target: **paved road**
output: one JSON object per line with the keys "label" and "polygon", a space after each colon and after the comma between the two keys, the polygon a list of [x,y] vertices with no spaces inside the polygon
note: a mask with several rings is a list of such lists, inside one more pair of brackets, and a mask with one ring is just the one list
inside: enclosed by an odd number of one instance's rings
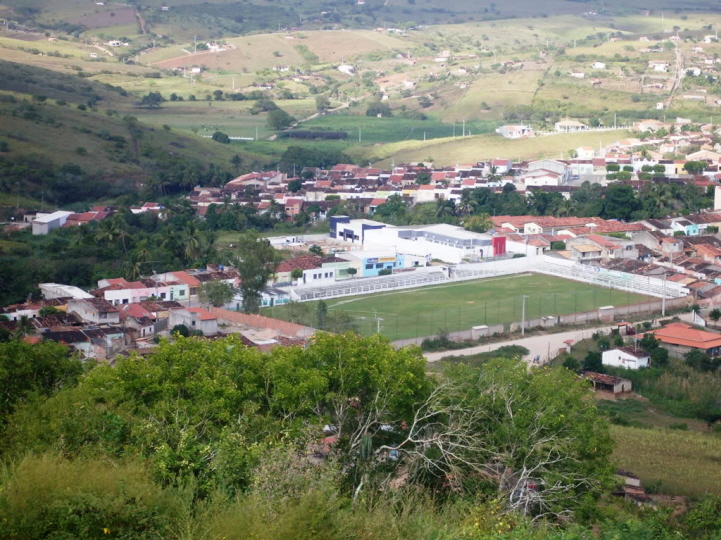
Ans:
{"label": "paved road", "polygon": [[[556,356],[560,348],[565,347],[565,341],[570,339],[575,343],[583,339],[589,338],[596,332],[601,330],[607,333],[616,325],[607,325],[559,333],[533,336],[509,341],[493,343],[460,350],[428,353],[423,354],[429,362],[434,362],[449,356],[455,356],[470,355],[497,350],[501,347],[511,345],[520,345],[529,350],[529,354],[523,357],[524,361],[531,362],[536,355],[541,356],[541,363],[546,363]],[[679,315],[681,319],[689,322],[693,319],[691,313]]]}

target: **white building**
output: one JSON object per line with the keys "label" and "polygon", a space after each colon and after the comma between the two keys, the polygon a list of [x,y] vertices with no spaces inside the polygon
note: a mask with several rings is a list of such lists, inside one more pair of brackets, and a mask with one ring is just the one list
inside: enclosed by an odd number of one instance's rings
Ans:
{"label": "white building", "polygon": [[628,346],[602,352],[602,364],[606,366],[621,367],[634,370],[650,366],[650,355],[644,350]]}
{"label": "white building", "polygon": [[69,216],[73,214],[73,212],[65,211],[57,211],[49,214],[38,213],[32,224],[32,231],[33,235],[44,235],[55,229],[62,227],[66,222]]}
{"label": "white building", "polygon": [[555,186],[560,186],[563,182],[564,176],[556,172],[542,169],[527,172],[520,175],[519,179],[523,181],[526,187]]}
{"label": "white building", "polygon": [[575,132],[588,130],[590,128],[588,126],[580,122],[573,120],[563,120],[555,123],[555,131],[560,132]]}
{"label": "white building", "polygon": [[506,125],[496,129],[496,132],[506,138],[513,139],[517,139],[524,138],[533,137],[534,135],[533,129],[529,126],[523,125]]}
{"label": "white building", "polygon": [[85,299],[94,298],[92,295],[81,289],[75,286],[53,283],[42,283],[38,285],[45,299],[48,300],[60,298],[64,298]]}
{"label": "white building", "polygon": [[169,311],[169,317],[168,326],[170,330],[177,325],[184,325],[191,331],[198,330],[202,332],[204,336],[210,335],[214,335],[218,333],[218,328],[217,317],[206,310],[202,308],[184,308],[182,309],[173,309]]}
{"label": "white building", "polygon": [[590,65],[594,69],[600,69],[598,70],[606,69],[606,64],[602,62],[597,61]]}
{"label": "white building", "polygon": [[[490,257],[495,256],[490,235],[467,231],[461,227],[445,224],[414,226],[391,226],[370,220],[352,220],[345,216],[334,216],[331,220],[330,237],[362,245],[364,250],[389,251],[405,257],[404,267],[418,266],[411,261],[428,261],[436,259],[449,263],[460,263],[465,258]],[[364,256],[361,252],[354,252],[358,257]]]}

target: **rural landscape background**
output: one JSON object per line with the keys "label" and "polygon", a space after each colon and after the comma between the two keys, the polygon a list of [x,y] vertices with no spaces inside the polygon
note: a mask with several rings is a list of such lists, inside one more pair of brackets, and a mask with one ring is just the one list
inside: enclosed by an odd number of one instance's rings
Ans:
{"label": "rural landscape background", "polygon": [[[593,397],[577,372],[600,369],[602,351],[623,342],[620,324],[603,335],[581,320],[568,327],[579,339],[545,366],[528,366],[536,352],[510,342],[521,337],[510,323],[659,301],[655,296],[535,272],[264,308],[261,313],[281,323],[324,329],[311,340],[275,348],[251,347],[240,335],[214,340],[171,334],[155,341],[152,355],[120,354],[112,362],[83,360],[21,324],[0,328],[0,538],[333,539],[337,538],[551,540],[721,538],[721,376],[718,366],[672,359],[627,375],[636,392],[631,398]],[[516,162],[571,158],[581,147],[594,149],[637,136],[634,123],[685,119],[693,126],[721,124],[721,12],[717,1],[564,0],[491,2],[471,0],[133,0],[127,3],[89,0],[1,0],[0,5],[0,221],[13,226],[27,212],[120,208],[113,220],[39,236],[9,228],[0,234],[0,305],[11,306],[34,300],[39,282],[61,283],[86,289],[120,276],[131,281],[180,269],[242,264],[266,237],[328,234],[328,222],[306,212],[295,221],[270,204],[261,210],[224,202],[199,221],[187,198],[198,188],[220,188],[243,174],[276,171],[291,178],[344,163],[385,171],[401,164],[451,168],[501,158]],[[613,213],[601,191],[553,207],[539,197],[516,212],[519,196],[508,189],[466,203],[487,222],[497,214],[572,215],[627,221],[706,211],[712,206],[713,184],[702,190],[633,191]],[[382,210],[377,219],[399,225],[462,224],[462,218],[434,203]],[[504,335],[454,345],[448,336],[477,326],[506,325]],[[423,349],[448,353],[430,364],[416,346],[398,349],[390,342],[434,336]],[[532,125],[537,137],[508,140],[495,131],[506,124]],[[622,481],[640,478],[652,501],[623,497]],[[668,310],[664,322],[695,322],[699,306]],[[591,129],[573,133],[554,132],[556,122],[576,119]],[[648,331],[661,314],[631,316],[630,327]],[[151,201],[163,208],[162,218],[129,211]],[[364,213],[347,202],[342,208],[357,219]],[[701,44],[708,66],[696,74]],[[273,265],[296,254],[281,249]],[[459,348],[480,350],[453,357]],[[256,275],[269,271],[261,260]]]}

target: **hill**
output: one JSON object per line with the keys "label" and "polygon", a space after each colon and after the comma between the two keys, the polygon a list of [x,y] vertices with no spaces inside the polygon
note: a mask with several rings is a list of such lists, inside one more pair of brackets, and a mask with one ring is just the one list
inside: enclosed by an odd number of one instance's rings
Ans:
{"label": "hill", "polygon": [[[231,158],[239,153],[246,167],[252,168],[266,162],[263,157],[189,134],[180,134],[164,128],[147,125],[137,120],[134,100],[123,90],[63,73],[0,61],[0,115],[2,119],[0,131],[0,169],[3,173],[0,189],[5,195],[28,195],[63,204],[134,192],[153,183],[161,171],[165,173],[173,167],[185,170],[185,190],[199,182],[223,182],[231,173]],[[160,195],[181,188],[171,177],[164,186],[151,187],[149,194]]]}

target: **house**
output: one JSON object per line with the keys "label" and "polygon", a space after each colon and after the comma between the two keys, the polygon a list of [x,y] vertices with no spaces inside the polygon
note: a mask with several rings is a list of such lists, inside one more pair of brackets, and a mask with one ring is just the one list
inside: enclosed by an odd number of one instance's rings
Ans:
{"label": "house", "polygon": [[637,347],[625,346],[602,352],[602,364],[606,366],[621,367],[634,370],[650,366],[650,355],[645,351]]}
{"label": "house", "polygon": [[555,186],[559,186],[563,183],[564,177],[563,175],[557,172],[541,169],[522,173],[518,178],[524,183],[526,187]]}
{"label": "house", "polygon": [[570,77],[580,79],[584,79],[586,75],[584,72],[573,71],[569,73],[569,75]]}
{"label": "house", "polygon": [[575,132],[588,130],[590,128],[588,126],[580,122],[573,120],[566,120],[560,121],[554,124],[556,132]]}
{"label": "house", "polygon": [[632,390],[632,382],[628,379],[592,372],[583,372],[582,377],[592,383],[594,390],[599,391],[611,392],[615,395],[622,393],[629,392]]}
{"label": "house", "polygon": [[513,139],[517,139],[524,138],[533,137],[534,135],[533,129],[529,126],[523,125],[504,125],[497,129],[496,128],[496,132],[506,138]]}
{"label": "house", "polygon": [[697,236],[699,233],[699,224],[691,223],[689,220],[682,218],[672,220],[671,227],[673,232],[682,232],[686,236]]}
{"label": "house", "polygon": [[668,72],[670,68],[670,63],[663,61],[649,61],[649,68],[656,72]]}
{"label": "house", "polygon": [[634,129],[642,133],[649,133],[657,131],[665,127],[666,125],[665,123],[657,120],[649,119],[638,122],[634,125]]}
{"label": "house", "polygon": [[32,235],[45,235],[55,229],[62,227],[73,213],[68,211],[57,211],[52,213],[38,213],[36,217],[32,222]]}
{"label": "house", "polygon": [[72,313],[76,315],[84,321],[97,324],[120,324],[119,309],[106,300],[101,298],[86,298],[84,299],[73,299],[68,301],[68,313]]}
{"label": "house", "polygon": [[659,341],[662,346],[668,350],[670,355],[681,359],[686,353],[692,350],[700,350],[707,353],[710,357],[715,357],[721,355],[721,334],[719,334],[697,329],[685,323],[675,322],[667,325],[659,329],[646,332],[648,334],[652,334]]}
{"label": "house", "polygon": [[178,309],[170,309],[168,324],[170,330],[178,325],[184,325],[191,331],[201,331],[204,336],[214,335],[218,334],[218,324],[217,317],[206,310],[202,308],[182,308]]}
{"label": "house", "polygon": [[274,280],[275,283],[291,283],[293,271],[297,270],[301,272],[314,269],[320,269],[322,266],[322,257],[315,255],[308,255],[304,256],[299,256],[284,260],[277,266],[276,273]]}
{"label": "house", "polygon": [[598,61],[597,61],[592,64],[591,65],[592,68],[595,69],[601,70],[606,69],[606,64],[602,62]]}
{"label": "house", "polygon": [[579,147],[575,149],[577,159],[582,160],[592,160],[595,156],[595,151],[593,147]]}

